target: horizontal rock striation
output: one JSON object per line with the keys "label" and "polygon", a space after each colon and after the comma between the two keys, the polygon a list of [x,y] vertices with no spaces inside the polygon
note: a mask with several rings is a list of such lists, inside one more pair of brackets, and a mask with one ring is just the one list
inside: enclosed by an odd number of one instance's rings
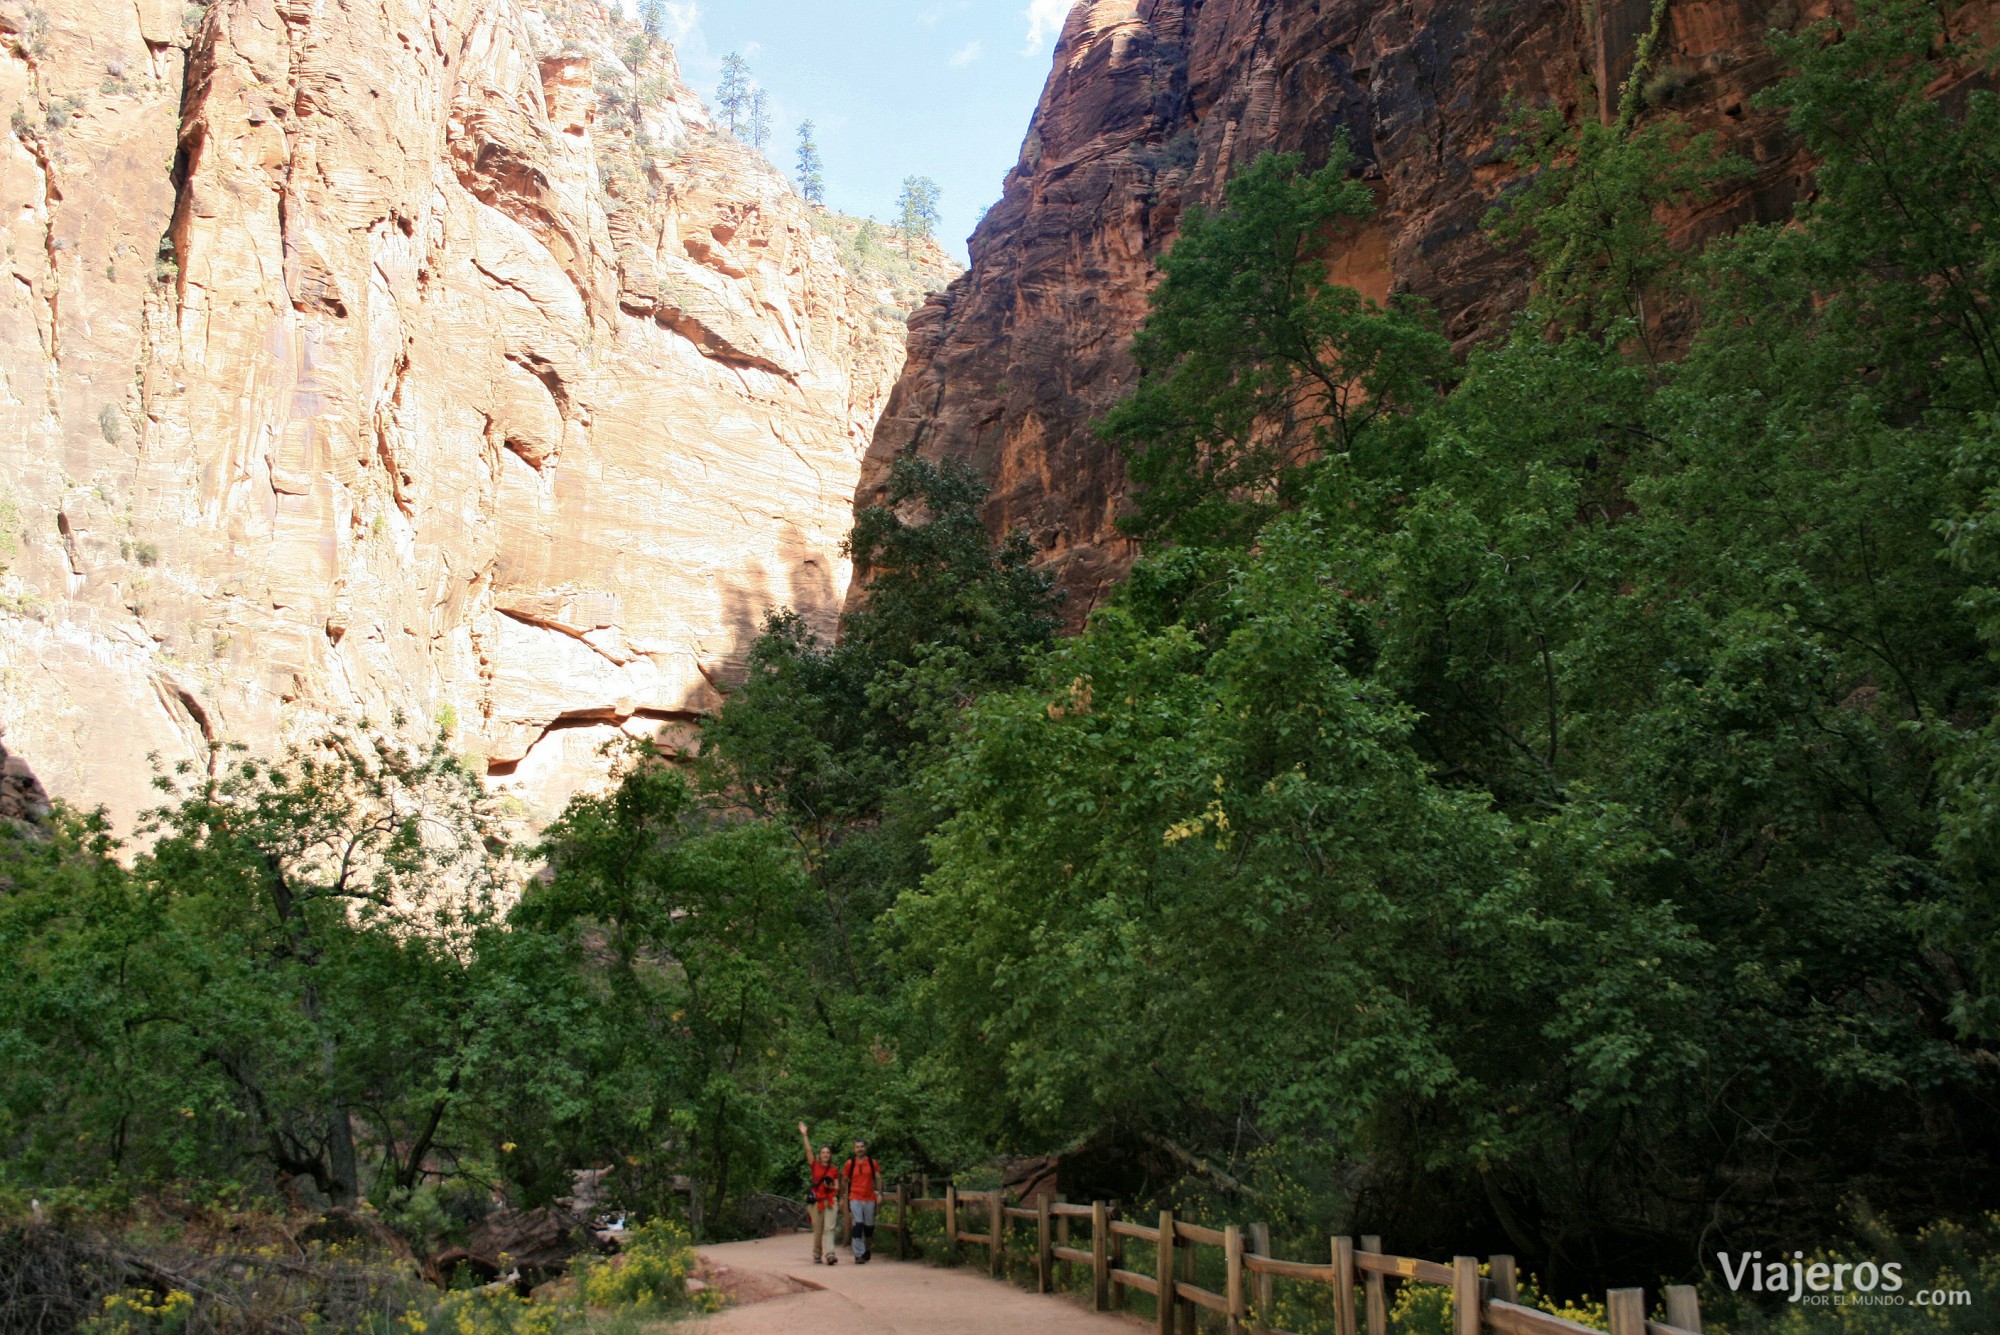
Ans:
{"label": "horizontal rock striation", "polygon": [[761,156],[719,134],[676,72],[672,54],[589,0],[394,0],[359,7],[280,0],[71,0],[47,6],[0,0],[0,101],[13,115],[0,160],[8,277],[0,297],[0,726],[53,792],[130,816],[148,800],[149,754],[184,759],[225,738],[269,746],[334,716],[448,733],[454,745],[542,816],[604,769],[604,742],[677,730],[718,698],[767,608],[793,605],[830,632],[850,575],[841,551],[861,455],[903,358],[903,310],[952,271],[934,251],[911,286],[845,260],[838,221],[804,205]]}

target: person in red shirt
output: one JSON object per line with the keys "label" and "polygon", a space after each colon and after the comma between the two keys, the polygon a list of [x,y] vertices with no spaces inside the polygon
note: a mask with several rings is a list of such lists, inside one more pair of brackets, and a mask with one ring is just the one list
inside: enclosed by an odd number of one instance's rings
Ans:
{"label": "person in red shirt", "polygon": [[811,1174],[809,1197],[814,1263],[837,1264],[839,1204],[842,1175],[834,1164],[830,1145],[823,1145],[815,1152],[811,1144],[806,1123],[800,1121],[798,1125]]}
{"label": "person in red shirt", "polygon": [[841,1168],[841,1181],[847,1193],[852,1220],[852,1243],[856,1264],[866,1264],[872,1254],[871,1236],[874,1231],[880,1181],[880,1165],[868,1154],[865,1140],[856,1139],[853,1144],[853,1155]]}

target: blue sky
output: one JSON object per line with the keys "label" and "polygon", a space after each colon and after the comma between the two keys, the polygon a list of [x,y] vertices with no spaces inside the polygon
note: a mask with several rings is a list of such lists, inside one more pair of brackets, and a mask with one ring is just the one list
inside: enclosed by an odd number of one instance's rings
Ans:
{"label": "blue sky", "polygon": [[825,165],[829,205],[843,212],[891,220],[903,177],[927,174],[942,192],[939,239],[961,263],[966,257],[964,241],[982,211],[998,198],[1004,174],[1013,165],[1051,62],[1052,49],[1071,0],[682,0],[667,5],[686,80],[711,102],[723,54],[739,51],[770,98],[774,128],[767,155],[790,176],[798,123],[812,118]]}

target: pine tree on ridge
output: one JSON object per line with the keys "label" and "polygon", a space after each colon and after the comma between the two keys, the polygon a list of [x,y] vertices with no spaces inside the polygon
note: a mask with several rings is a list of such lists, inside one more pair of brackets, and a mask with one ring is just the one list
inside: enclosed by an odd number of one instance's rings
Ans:
{"label": "pine tree on ridge", "polygon": [[822,160],[814,137],[815,123],[809,119],[799,124],[796,163],[796,184],[802,199],[811,204],[824,205],[825,185]]}

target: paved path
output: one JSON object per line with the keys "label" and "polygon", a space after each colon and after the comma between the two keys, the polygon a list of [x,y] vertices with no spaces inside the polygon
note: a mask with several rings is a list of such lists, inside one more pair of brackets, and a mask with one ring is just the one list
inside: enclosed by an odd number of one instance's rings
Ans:
{"label": "paved path", "polygon": [[818,1288],[730,1308],[692,1328],[704,1335],[969,1335],[1132,1335],[1141,1324],[1130,1317],[1091,1314],[1068,1297],[1035,1295],[968,1269],[947,1270],[919,1262],[900,1262],[880,1254],[866,1266],[853,1265],[850,1254],[836,1267],[812,1265],[810,1236],[803,1233],[700,1248],[702,1257],[735,1271],[766,1275]]}

